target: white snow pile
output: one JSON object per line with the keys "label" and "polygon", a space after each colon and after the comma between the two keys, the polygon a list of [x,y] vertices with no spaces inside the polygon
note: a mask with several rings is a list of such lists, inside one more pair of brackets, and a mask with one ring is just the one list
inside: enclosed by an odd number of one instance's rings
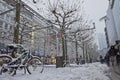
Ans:
{"label": "white snow pile", "polygon": [[109,68],[104,64],[97,63],[94,63],[90,64],[86,64],[77,66],[73,66],[73,64],[71,67],[59,68],[55,68],[55,66],[51,66],[45,67],[43,73],[31,74],[32,75],[26,74],[18,73],[14,76],[9,76],[11,75],[7,74],[0,75],[0,80],[110,80],[107,76],[107,72]]}

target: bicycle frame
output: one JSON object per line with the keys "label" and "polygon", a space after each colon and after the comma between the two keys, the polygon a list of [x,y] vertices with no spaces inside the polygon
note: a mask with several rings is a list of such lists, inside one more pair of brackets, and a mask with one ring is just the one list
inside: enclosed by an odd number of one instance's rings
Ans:
{"label": "bicycle frame", "polygon": [[[17,64],[16,67],[26,66],[27,62],[32,58],[32,55],[28,54],[30,53],[25,52],[23,53],[19,56],[11,61],[9,64],[10,65],[13,65]],[[12,67],[13,66],[11,66],[11,67]],[[15,67],[16,66],[14,66],[14,67]]]}
{"label": "bicycle frame", "polygon": [[2,66],[2,70],[6,69],[7,70],[13,70],[14,72],[13,76],[14,74],[15,76],[17,69],[21,69],[20,70],[24,69],[24,73],[26,74],[26,69],[28,61],[34,56],[30,55],[30,53],[28,52],[23,52],[21,55],[14,59],[13,57],[12,60],[12,61],[7,64],[5,64]]}
{"label": "bicycle frame", "polygon": [[[18,55],[17,54],[19,53],[16,53],[20,51],[18,50],[19,51],[15,51],[15,58],[13,58],[8,54],[9,55],[5,54],[3,57],[5,57],[2,59],[6,58],[9,60],[10,57],[10,61],[7,63],[2,62],[4,63],[2,63],[0,73],[3,74],[1,73],[5,71],[3,70],[7,70],[9,72],[10,71],[11,72],[12,69],[12,73],[9,74],[11,74],[15,75],[17,70],[19,69],[21,69],[19,70],[24,69],[24,73],[26,73],[26,70],[30,75],[31,73],[30,69],[31,70],[30,68],[29,70],[31,64],[34,68],[32,61],[36,61],[40,62],[40,64],[42,65],[44,63],[41,63],[42,62],[40,58],[36,56],[33,56],[30,52],[24,51],[26,50],[22,47],[21,46],[12,44],[11,46],[10,44],[8,47],[9,49],[9,46],[12,47],[10,49],[17,48],[15,49],[19,48],[17,49],[21,48],[22,49],[20,53],[23,53]],[[40,69],[43,70],[43,68]],[[2,58],[2,56],[0,57]]]}

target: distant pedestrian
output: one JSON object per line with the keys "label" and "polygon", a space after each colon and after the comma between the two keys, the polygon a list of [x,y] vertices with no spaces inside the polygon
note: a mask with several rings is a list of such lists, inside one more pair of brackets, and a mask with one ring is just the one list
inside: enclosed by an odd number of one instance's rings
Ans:
{"label": "distant pedestrian", "polygon": [[104,63],[104,60],[102,55],[100,55],[99,58],[101,63]]}

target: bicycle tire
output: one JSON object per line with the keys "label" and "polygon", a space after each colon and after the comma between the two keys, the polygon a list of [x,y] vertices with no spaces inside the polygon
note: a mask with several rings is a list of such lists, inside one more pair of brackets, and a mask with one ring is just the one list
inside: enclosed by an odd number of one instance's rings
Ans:
{"label": "bicycle tire", "polygon": [[34,73],[32,74],[37,73],[42,73],[44,68],[44,66],[40,58],[38,57],[34,57],[29,60],[26,68],[28,73],[30,74]]}
{"label": "bicycle tire", "polygon": [[[0,55],[0,74],[2,74],[5,70],[3,66],[6,64],[7,65],[12,61],[12,57],[11,57],[7,55]],[[6,72],[7,72],[7,71],[6,70]]]}

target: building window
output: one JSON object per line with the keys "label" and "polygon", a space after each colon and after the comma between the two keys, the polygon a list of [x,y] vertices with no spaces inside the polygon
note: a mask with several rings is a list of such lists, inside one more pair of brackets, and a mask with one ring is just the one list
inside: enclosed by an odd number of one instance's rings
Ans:
{"label": "building window", "polygon": [[10,30],[12,30],[12,26],[10,26]]}
{"label": "building window", "polygon": [[3,23],[4,22],[0,21],[0,28],[2,28]]}
{"label": "building window", "polygon": [[1,34],[1,38],[4,38],[5,32],[2,32]]}
{"label": "building window", "polygon": [[119,0],[118,4],[119,10],[120,8],[120,2]]}
{"label": "building window", "polygon": [[5,27],[5,29],[8,29],[8,24],[6,22]]}
{"label": "building window", "polygon": [[2,13],[2,10],[0,10],[0,13]]}
{"label": "building window", "polygon": [[14,23],[15,17],[11,16],[10,21],[12,23]]}
{"label": "building window", "polygon": [[6,20],[9,21],[9,15],[7,13],[6,18]]}
{"label": "building window", "polygon": [[0,18],[4,19],[4,15],[1,16],[0,14]]}
{"label": "building window", "polygon": [[113,8],[115,0],[110,0],[112,1],[111,4],[111,10]]}

